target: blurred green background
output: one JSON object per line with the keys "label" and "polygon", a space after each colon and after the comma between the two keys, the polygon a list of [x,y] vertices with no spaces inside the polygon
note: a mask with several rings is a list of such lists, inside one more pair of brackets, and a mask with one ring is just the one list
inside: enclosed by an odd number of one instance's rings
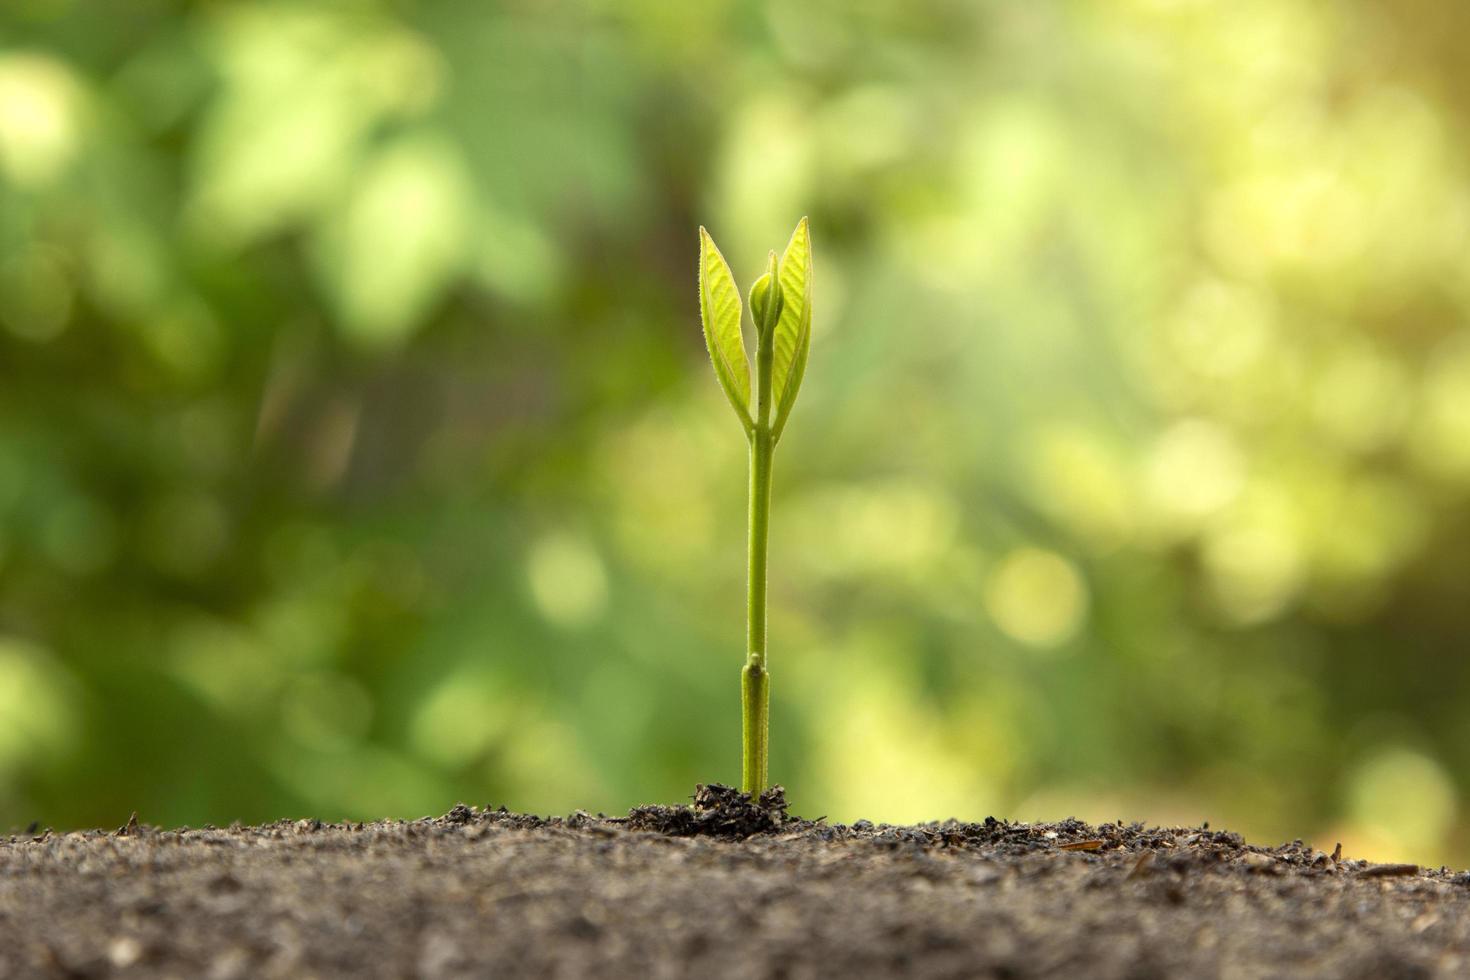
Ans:
{"label": "blurred green background", "polygon": [[814,343],[805,387],[777,459],[772,551],[773,772],[804,815],[897,820],[944,818],[1207,820],[1271,841],[1299,836],[1358,856],[1470,864],[1470,180],[1470,6],[1456,2],[1109,0],[1046,3],[878,2],[197,3],[7,0],[0,15],[0,827],[118,825],[134,810],[154,824],[424,815],[464,800],[540,811],[607,810],[686,797],[696,782],[739,778],[738,672],[743,658],[745,444],[706,361],[697,317],[696,226],[709,225],[744,284],[808,213],[817,250]]}

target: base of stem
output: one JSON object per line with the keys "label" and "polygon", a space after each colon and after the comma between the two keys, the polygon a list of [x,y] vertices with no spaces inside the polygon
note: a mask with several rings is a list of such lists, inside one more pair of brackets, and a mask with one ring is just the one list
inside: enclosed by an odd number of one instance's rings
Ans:
{"label": "base of stem", "polygon": [[747,664],[742,671],[742,743],[743,747],[742,790],[753,797],[757,796],[766,788],[768,780],[769,685],[770,673],[758,664]]}

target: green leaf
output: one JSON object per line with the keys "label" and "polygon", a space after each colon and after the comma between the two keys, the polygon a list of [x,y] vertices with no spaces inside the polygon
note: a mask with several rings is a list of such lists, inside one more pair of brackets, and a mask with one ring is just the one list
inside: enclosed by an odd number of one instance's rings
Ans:
{"label": "green leaf", "polygon": [[743,339],[741,324],[743,310],[739,293],[728,265],[706,229],[701,226],[700,287],[701,315],[707,346],[718,380],[745,427],[749,430],[754,426],[750,410],[750,367]]}
{"label": "green leaf", "polygon": [[810,340],[811,302],[813,271],[808,219],[803,217],[797,226],[780,262],[779,275],[784,303],[773,337],[772,389],[774,393],[776,411],[773,428],[773,438],[779,439],[793,406],[804,375]]}

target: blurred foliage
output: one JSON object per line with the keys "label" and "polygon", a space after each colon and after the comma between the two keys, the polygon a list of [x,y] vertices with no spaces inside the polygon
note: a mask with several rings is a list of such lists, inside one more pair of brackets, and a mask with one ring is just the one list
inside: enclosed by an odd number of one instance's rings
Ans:
{"label": "blurred foliage", "polygon": [[1307,836],[1357,855],[1470,862],[1470,617],[1463,556],[1470,550],[1470,74],[1462,59],[1470,6],[1447,1],[1109,0],[1045,3],[398,3],[9,0],[0,11],[0,826],[120,824],[134,808],[154,823],[423,814],[466,800],[561,812],[680,798],[697,782],[738,776],[745,450],[702,353],[695,282],[698,223],[712,228],[743,281],[802,213],[813,217],[819,311],[802,410],[785,438],[772,533],[773,772],[804,813],[837,817],[1208,820],[1268,838]]}

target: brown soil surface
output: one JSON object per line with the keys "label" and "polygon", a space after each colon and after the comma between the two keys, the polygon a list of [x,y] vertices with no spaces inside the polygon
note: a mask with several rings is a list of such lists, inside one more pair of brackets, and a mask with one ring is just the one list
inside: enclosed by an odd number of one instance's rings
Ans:
{"label": "brown soil surface", "polygon": [[1426,977],[1470,975],[1470,875],[1336,859],[1296,843],[1274,848],[1251,846],[1234,834],[1201,828],[1147,829],[1137,825],[939,823],[914,826],[835,826],[788,817],[776,791],[757,805],[720,786],[700,789],[695,807],[643,807],[620,819],[575,815],[548,819],[460,806],[440,818],[343,825],[285,821],[261,827],[160,831],[132,823],[119,830],[0,838],[0,977],[170,976],[215,978],[296,977],[1126,977]]}

